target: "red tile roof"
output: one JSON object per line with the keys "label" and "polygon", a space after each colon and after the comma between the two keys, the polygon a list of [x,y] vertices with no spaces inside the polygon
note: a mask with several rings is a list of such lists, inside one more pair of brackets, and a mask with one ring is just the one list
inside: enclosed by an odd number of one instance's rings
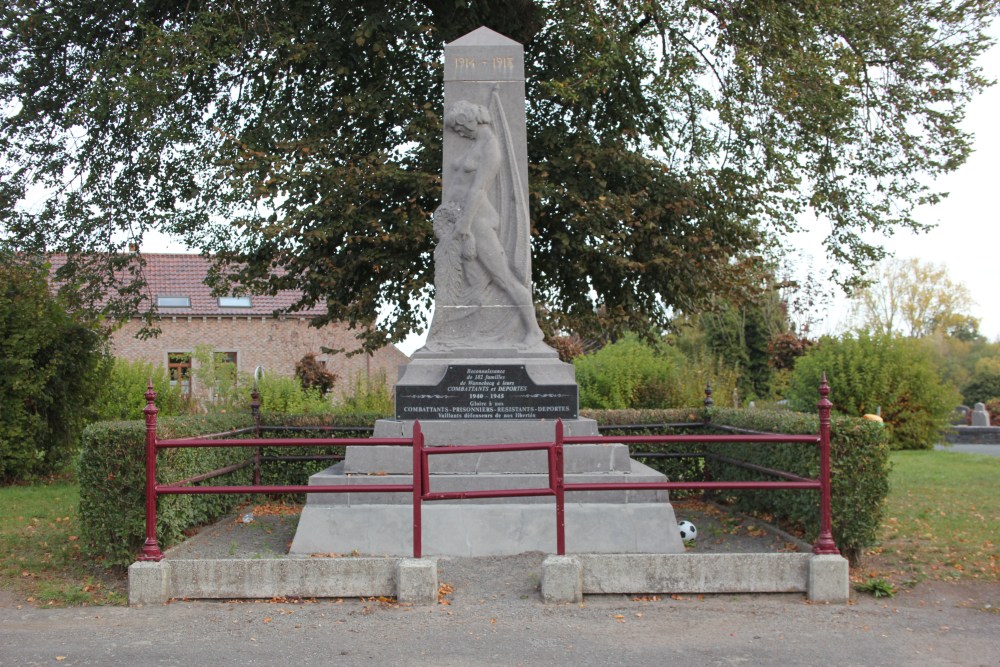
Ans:
{"label": "red tile roof", "polygon": [[[211,260],[196,254],[169,254],[141,253],[145,263],[143,274],[148,286],[146,291],[154,300],[159,297],[189,297],[191,307],[157,307],[160,316],[270,316],[277,310],[282,310],[290,306],[300,298],[300,294],[293,290],[284,290],[275,295],[250,295],[252,307],[220,307],[218,297],[212,295],[211,290],[205,283]],[[321,306],[290,313],[289,317],[311,317],[325,312]],[[54,269],[65,263],[65,255],[60,255],[49,258]]]}

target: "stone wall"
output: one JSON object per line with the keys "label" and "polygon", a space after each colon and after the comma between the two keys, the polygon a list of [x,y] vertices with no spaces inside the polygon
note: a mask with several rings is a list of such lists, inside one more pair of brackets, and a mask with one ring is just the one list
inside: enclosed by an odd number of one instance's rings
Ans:
{"label": "stone wall", "polygon": [[994,426],[954,426],[944,433],[944,438],[946,442],[954,444],[1000,444],[1000,427]]}

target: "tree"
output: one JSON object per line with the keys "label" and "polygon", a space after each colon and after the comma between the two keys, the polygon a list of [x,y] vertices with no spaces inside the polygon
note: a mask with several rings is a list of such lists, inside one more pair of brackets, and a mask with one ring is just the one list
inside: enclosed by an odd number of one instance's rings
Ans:
{"label": "tree", "polygon": [[97,395],[101,372],[105,368],[104,337],[96,322],[88,321],[70,312],[49,291],[47,266],[0,252],[0,411],[0,483],[22,480],[61,471],[78,445],[78,437],[90,412],[90,406]]}
{"label": "tree", "polygon": [[324,364],[316,358],[315,353],[307,353],[295,366],[295,374],[304,390],[315,389],[325,396],[332,390],[337,380],[337,375],[327,370]]}
{"label": "tree", "polygon": [[877,335],[904,335],[917,338],[940,332],[965,340],[974,340],[979,337],[977,319],[965,313],[973,304],[970,292],[964,284],[952,282],[945,267],[914,259],[891,259],[882,264],[876,284],[859,292],[855,300],[855,313],[863,328]]}
{"label": "tree", "polygon": [[1000,398],[1000,356],[983,357],[977,361],[970,382],[962,388],[963,397],[967,404],[984,403],[992,399]]}
{"label": "tree", "polygon": [[[744,401],[775,398],[797,357],[802,355],[812,342],[799,332],[808,333],[810,323],[814,321],[813,309],[821,304],[823,295],[817,292],[814,282],[799,283],[792,280],[778,278],[779,273],[787,273],[791,268],[771,266],[767,269],[752,297],[736,301],[718,300],[702,312],[684,317],[676,337],[677,345],[689,355],[707,355],[738,371],[738,396]],[[799,321],[792,321],[793,314]]]}
{"label": "tree", "polygon": [[667,323],[674,311],[695,312],[710,298],[750,293],[762,254],[773,253],[807,208],[830,223],[829,256],[847,265],[838,279],[847,284],[883,253],[860,234],[921,226],[910,213],[915,205],[938,200],[926,179],[957,168],[970,153],[970,137],[958,125],[968,99],[987,84],[974,60],[990,44],[984,33],[995,14],[995,0],[841,3],[620,0],[616,2],[443,0],[358,2],[177,0],[107,1],[12,0],[0,12],[0,151],[0,213],[7,243],[20,249],[65,250],[72,255],[60,278],[93,288],[84,297],[120,288],[112,314],[123,317],[142,305],[142,261],[125,249],[156,228],[218,257],[217,286],[267,292],[297,287],[304,295],[292,310],[325,303],[328,313],[315,323],[341,319],[362,326],[370,346],[422,326],[421,306],[431,302],[431,213],[440,200],[442,88],[440,60],[443,44],[483,24],[525,44],[535,293],[561,329],[585,332],[594,326],[641,331]]}
{"label": "tree", "polygon": [[824,337],[796,362],[788,394],[789,404],[798,411],[814,411],[816,403],[815,389],[824,373],[831,388],[830,399],[838,413],[858,417],[881,410],[881,415],[890,431],[890,443],[894,449],[930,449],[937,443],[952,411],[960,399],[957,389],[941,380],[930,350],[921,340],[884,336],[873,336],[863,333],[836,338]]}

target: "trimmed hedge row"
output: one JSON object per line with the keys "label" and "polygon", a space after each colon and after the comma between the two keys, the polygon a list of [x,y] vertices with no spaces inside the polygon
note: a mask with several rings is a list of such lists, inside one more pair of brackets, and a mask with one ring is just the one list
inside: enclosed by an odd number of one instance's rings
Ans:
{"label": "trimmed hedge row", "polygon": [[[145,424],[139,421],[96,422],[85,429],[81,439],[82,448],[79,465],[81,537],[88,553],[110,565],[126,565],[134,561],[144,540],[145,530]],[[158,507],[157,536],[161,548],[182,541],[184,529],[207,523],[245,501],[244,497],[224,495],[174,495],[161,498]],[[157,481],[161,483],[176,481],[248,458],[251,450],[210,448],[200,449],[183,449],[164,450],[158,456]],[[207,433],[227,431],[252,425],[250,415],[211,415],[204,416],[167,417],[159,420],[159,438],[184,437]],[[252,469],[244,469],[212,481],[219,484],[244,484],[252,480]]]}
{"label": "trimmed hedge row", "polygon": [[[831,422],[831,466],[832,528],[835,540],[841,553],[856,565],[866,549],[875,544],[884,513],[885,500],[889,490],[890,446],[888,431],[881,424],[858,418],[833,415]],[[803,529],[809,542],[814,541],[819,529],[818,493],[792,490],[776,491],[742,491],[729,494],[741,511],[769,514]],[[773,445],[756,443],[752,445],[727,444],[711,446],[714,452],[765,466],[788,471],[814,478],[819,477],[819,455],[816,447],[791,444]],[[789,434],[812,434],[818,432],[818,416],[809,414],[781,411],[714,409],[712,415],[712,423],[747,429]],[[744,480],[761,478],[753,472],[713,461],[709,465],[709,472],[718,479]]]}
{"label": "trimmed hedge row", "polygon": [[[144,423],[135,421],[95,423],[84,432],[80,469],[82,540],[91,554],[110,565],[126,565],[135,559],[144,538]],[[884,427],[863,419],[833,416],[831,445],[833,533],[841,552],[853,562],[875,542],[888,489],[889,447]],[[220,518],[247,500],[248,496],[184,495],[160,498],[157,529],[161,549],[182,541],[185,531]],[[727,492],[727,497],[739,511],[767,514],[803,529],[809,541],[818,533],[818,496],[813,491],[789,490]],[[787,411],[713,409],[711,423],[706,429],[647,429],[645,433],[719,433],[710,425],[727,426],[785,434],[815,434],[818,430],[817,416]],[[800,445],[738,444],[710,445],[711,451],[735,458],[812,477],[818,476],[818,451],[813,447]],[[158,482],[175,481],[249,458],[253,449],[187,448],[162,451],[158,458]],[[647,459],[646,463],[675,479],[700,479],[706,469],[714,479],[731,481],[762,479],[758,474],[726,464],[694,458]],[[672,409],[668,410],[583,410],[580,415],[596,419],[601,426],[701,422],[705,413],[701,410]],[[159,423],[159,437],[181,437],[244,427],[253,424],[247,414],[163,418]],[[262,466],[263,484],[305,484],[310,475],[330,465],[325,461],[273,461]],[[277,426],[371,426],[380,415],[319,415],[293,416],[266,414],[262,423]],[[264,455],[284,456],[341,453],[337,448],[264,448]],[[253,469],[246,468],[209,482],[213,484],[249,484]],[[694,449],[691,445],[639,445],[633,451],[654,452],[685,452]],[[366,437],[367,431],[338,432],[335,437]],[[295,434],[302,437],[323,437],[326,433],[304,431]],[[615,435],[614,429],[603,429],[604,434]]]}
{"label": "trimmed hedge row", "polygon": [[[87,553],[109,565],[127,565],[135,560],[145,537],[145,424],[139,421],[98,422],[84,430],[79,468],[81,535]],[[249,495],[170,495],[159,498],[157,518],[157,536],[160,547],[164,549],[181,541],[186,531],[218,519],[249,500]],[[182,448],[161,450],[157,462],[157,482],[172,482],[248,459],[253,455],[254,448]],[[173,438],[228,431],[254,425],[248,414],[212,415],[169,417],[158,419],[159,438]],[[262,484],[306,484],[309,475],[328,466],[330,461],[267,462],[262,467]],[[322,425],[374,425],[375,415],[350,415],[289,416],[265,414],[262,422],[271,425],[305,426]],[[341,448],[272,448],[263,448],[264,455],[286,456],[343,453]],[[252,483],[252,466],[205,482],[214,485],[239,485]],[[366,437],[366,431],[338,432],[335,437]],[[321,432],[300,432],[297,437],[324,437]]]}
{"label": "trimmed hedge row", "polygon": [[[673,408],[644,410],[631,409],[621,410],[580,410],[581,416],[595,419],[601,427],[601,434],[606,436],[623,435],[664,435],[705,433],[705,430],[686,428],[661,428],[618,430],[610,427],[618,425],[662,424],[703,422],[704,412],[699,409],[687,409]],[[686,444],[643,444],[630,446],[630,451],[637,460],[663,473],[671,480],[701,480],[704,468],[702,459],[698,458],[657,457],[649,458],[634,455],[641,453],[686,453],[694,451],[700,451],[700,447]],[[672,497],[680,497],[697,492],[675,491]]]}
{"label": "trimmed hedge row", "polygon": [[[882,425],[867,420],[834,415],[831,422],[831,482],[833,533],[839,549],[853,564],[858,562],[865,549],[875,544],[883,516],[890,466],[888,434]],[[819,529],[818,493],[799,490],[726,492],[726,497],[740,511],[768,515],[802,529],[808,542],[814,541]],[[723,433],[710,426],[726,426],[789,435],[818,433],[817,415],[784,411],[712,408],[710,425],[705,429],[674,431],[684,433]],[[705,449],[733,458],[814,478],[819,474],[818,448],[812,446],[792,444],[713,444]],[[665,410],[661,411],[580,411],[603,425],[701,421],[704,411]],[[674,479],[701,479],[703,468],[687,459],[653,459],[646,462]],[[704,466],[713,479],[739,481],[769,479],[755,472],[707,459]],[[692,449],[687,445],[640,445],[636,451],[682,451]]]}

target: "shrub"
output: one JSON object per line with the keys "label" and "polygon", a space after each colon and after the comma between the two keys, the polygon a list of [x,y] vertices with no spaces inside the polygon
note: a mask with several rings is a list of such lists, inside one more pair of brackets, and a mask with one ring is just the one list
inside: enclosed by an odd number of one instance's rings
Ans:
{"label": "shrub", "polygon": [[47,277],[47,266],[29,263],[3,252],[0,256],[0,483],[26,479],[61,471],[77,450],[79,436],[91,409],[91,404],[100,382],[100,370],[104,356],[104,337],[98,325],[68,311],[61,301],[50,293]]}
{"label": "shrub", "polygon": [[736,385],[737,375],[703,359],[688,360],[678,349],[666,344],[652,346],[629,336],[594,353],[578,357],[574,361],[579,386],[581,407],[593,409],[652,409],[681,407],[700,404],[704,396],[705,385],[710,379],[717,396],[730,396]]}
{"label": "shrub", "polygon": [[881,406],[881,415],[889,431],[890,441],[894,449],[928,449],[939,441],[941,431],[946,428],[951,411],[959,403],[960,397],[955,389],[941,381],[927,347],[915,340],[889,337],[873,337],[863,334],[838,338],[825,338],[796,362],[787,399],[795,410],[813,411],[816,401],[816,388],[824,371],[833,390],[830,397],[837,412],[854,417],[874,412]]}
{"label": "shrub", "polygon": [[987,411],[990,416],[990,422],[991,426],[1000,426],[1000,398],[994,398],[986,401],[985,406]]}
{"label": "shrub", "polygon": [[94,407],[94,421],[134,420],[142,418],[142,411],[145,406],[144,394],[148,381],[152,379],[154,388],[157,393],[157,403],[160,417],[180,415],[186,411],[187,403],[179,388],[170,386],[168,374],[162,366],[156,367],[146,361],[131,361],[119,358],[112,358],[104,366],[102,374],[103,378],[96,396]]}
{"label": "shrub", "polygon": [[[850,417],[833,416],[831,428],[831,495],[833,534],[841,553],[855,565],[867,548],[875,544],[883,516],[890,469],[889,448],[886,430],[879,423]],[[799,490],[749,490],[726,493],[740,511],[766,514],[801,528],[809,541],[815,541],[819,528],[818,493]],[[819,457],[817,447],[798,444],[722,444],[710,445],[714,452],[759,465],[791,472],[814,478],[819,476]],[[757,431],[790,434],[814,434],[818,432],[818,416],[787,411],[712,409],[712,423]],[[708,470],[714,479],[739,481],[761,478],[758,473],[715,461],[708,460]]]}
{"label": "shrub", "polygon": [[387,383],[385,372],[381,371],[366,377],[360,373],[355,374],[352,380],[350,391],[341,393],[340,401],[335,407],[335,412],[342,415],[365,414],[377,414],[381,416],[388,416],[394,413],[393,398]]}
{"label": "shrub", "polygon": [[985,357],[978,360],[969,383],[963,388],[962,393],[966,404],[970,406],[980,402],[985,403],[991,399],[1000,398],[1000,357]]}
{"label": "shrub", "polygon": [[315,353],[307,353],[295,366],[295,374],[304,390],[315,389],[324,395],[331,391],[337,379],[337,375],[329,371],[324,366],[316,357]]}
{"label": "shrub", "polygon": [[[81,535],[85,549],[90,555],[101,559],[108,565],[126,565],[135,559],[145,536],[145,424],[139,421],[93,423],[83,431],[79,466]],[[180,541],[186,529],[208,523],[246,500],[245,496],[217,495],[172,495],[161,497],[158,504],[157,523],[158,542],[162,549]],[[253,450],[221,448],[182,448],[160,451],[157,465],[157,482],[173,482],[247,459]],[[217,414],[163,418],[158,423],[159,438],[181,437],[211,432],[218,432],[251,425],[250,416]],[[252,482],[252,469],[246,468],[213,480],[213,484],[242,484]]]}
{"label": "shrub", "polygon": [[275,414],[330,414],[333,410],[332,402],[317,389],[304,389],[298,379],[291,377],[285,377],[266,375],[258,381],[258,388],[261,399],[262,409]]}
{"label": "shrub", "polygon": [[[145,426],[142,421],[100,422],[85,429],[79,467],[81,528],[84,545],[90,555],[102,559],[107,565],[126,565],[134,561],[144,540]],[[248,499],[248,495],[166,495],[159,498],[157,518],[158,542],[162,550],[182,540],[186,530],[217,520]],[[251,458],[254,448],[181,448],[161,450],[157,460],[157,479],[159,483],[172,482]],[[160,438],[181,437],[246,427],[252,424],[249,413],[181,416],[159,419],[158,434]],[[329,466],[331,461],[266,461],[262,467],[262,484],[306,484],[310,475]],[[371,426],[376,418],[371,415],[302,415],[294,417],[265,413],[262,418],[265,424],[299,426]],[[262,448],[263,456],[294,456],[343,453],[342,448],[303,448]],[[249,467],[206,482],[210,484],[250,484],[253,470]],[[370,433],[364,431],[337,432],[336,437],[364,437]],[[297,432],[296,437],[331,437],[328,432]]]}
{"label": "shrub", "polygon": [[207,412],[225,412],[242,408],[248,399],[249,375],[238,372],[236,365],[225,352],[216,352],[211,345],[198,345],[193,354],[194,364],[192,370],[196,380],[195,387],[205,389],[207,393],[196,390],[197,398],[201,400],[203,410]]}

